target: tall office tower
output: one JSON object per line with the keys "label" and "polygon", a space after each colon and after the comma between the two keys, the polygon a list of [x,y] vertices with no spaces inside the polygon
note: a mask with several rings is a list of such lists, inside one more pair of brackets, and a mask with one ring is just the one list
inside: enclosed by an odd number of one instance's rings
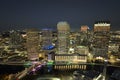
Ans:
{"label": "tall office tower", "polygon": [[38,47],[39,43],[39,33],[38,35],[39,31],[36,29],[28,29],[27,32],[27,45],[28,59],[31,60],[38,60],[39,58],[39,45]]}
{"label": "tall office tower", "polygon": [[43,50],[48,50],[52,48],[52,30],[50,29],[42,29],[42,46]]}
{"label": "tall office tower", "polygon": [[67,54],[68,53],[69,41],[70,25],[66,22],[58,22],[57,26],[58,34],[58,54]]}
{"label": "tall office tower", "polygon": [[[94,25],[94,30],[93,43],[94,48],[95,52],[97,50],[98,51],[98,49],[101,53],[102,52],[101,55],[105,55],[103,54],[107,53],[108,49],[108,47],[110,36],[110,22],[108,21],[97,21]],[[99,52],[97,52],[95,53],[99,53]],[[100,56],[100,55],[99,54],[99,56]],[[101,51],[101,50],[102,50],[102,51]]]}
{"label": "tall office tower", "polygon": [[13,30],[11,31],[10,32],[10,47],[13,48],[19,48],[20,44],[21,46],[22,38],[19,32],[14,30]]}
{"label": "tall office tower", "polygon": [[94,25],[94,32],[109,32],[110,30],[110,21],[96,21]]}

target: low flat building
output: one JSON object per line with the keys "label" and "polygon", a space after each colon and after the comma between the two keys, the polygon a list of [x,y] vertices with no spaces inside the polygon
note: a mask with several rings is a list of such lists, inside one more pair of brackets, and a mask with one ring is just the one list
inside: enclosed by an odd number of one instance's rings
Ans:
{"label": "low flat building", "polygon": [[62,69],[60,70],[64,69],[62,70],[67,69],[86,69],[86,65],[78,65],[82,63],[86,63],[87,61],[87,55],[79,54],[77,53],[73,53],[75,54],[55,54],[55,61],[54,59],[55,63],[55,69]]}

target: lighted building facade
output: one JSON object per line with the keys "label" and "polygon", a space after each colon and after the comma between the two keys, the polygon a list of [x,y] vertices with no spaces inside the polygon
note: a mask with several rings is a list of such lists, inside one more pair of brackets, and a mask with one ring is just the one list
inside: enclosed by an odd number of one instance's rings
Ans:
{"label": "lighted building facade", "polygon": [[83,63],[87,62],[87,56],[84,54],[75,53],[73,54],[56,54],[55,57],[55,62],[59,64],[59,63],[62,64],[63,62],[63,64],[68,62],[69,63]]}
{"label": "lighted building facade", "polygon": [[56,53],[61,54],[67,54],[68,53],[69,41],[70,25],[66,22],[60,22],[57,24],[58,36],[58,52]]}
{"label": "lighted building facade", "polygon": [[[55,64],[57,64],[53,67],[56,69],[66,70],[66,69],[70,70],[71,69],[86,69],[86,65],[81,65],[82,63],[86,63],[87,61],[87,55],[85,55],[81,54],[83,55],[76,53],[72,54],[55,54]],[[66,64],[67,64],[67,65],[66,66]]]}
{"label": "lighted building facade", "polygon": [[100,56],[107,55],[109,43],[110,35],[110,22],[108,21],[97,21],[94,25],[94,30],[93,41],[92,46],[93,44],[93,52],[95,55],[95,56],[99,55]]}
{"label": "lighted building facade", "polygon": [[89,48],[86,46],[76,46],[76,52],[83,55],[88,55],[89,51]]}
{"label": "lighted building facade", "polygon": [[80,29],[81,32],[87,32],[89,28],[87,25],[82,25]]}
{"label": "lighted building facade", "polygon": [[27,47],[28,59],[31,60],[38,60],[39,58],[39,33],[38,35],[39,31],[36,29],[30,29],[28,30],[27,31]]}
{"label": "lighted building facade", "polygon": [[70,32],[69,39],[69,47],[68,54],[72,54],[75,53],[75,48],[77,43],[76,38],[77,37],[76,32]]}
{"label": "lighted building facade", "polygon": [[108,53],[111,57],[112,54],[112,56],[116,56],[120,58],[120,52],[119,54],[120,50],[120,31],[111,31],[110,33],[110,37],[108,49]]}
{"label": "lighted building facade", "polygon": [[109,32],[110,30],[110,21],[96,21],[94,25],[94,32],[104,32],[102,31]]}
{"label": "lighted building facade", "polygon": [[107,55],[106,55],[108,51],[107,48],[95,48],[94,46],[93,51],[94,52],[92,52],[95,58],[96,57],[107,57]]}
{"label": "lighted building facade", "polygon": [[91,33],[89,27],[86,25],[82,25],[80,28],[80,45],[85,46],[89,46],[89,42],[91,41]]}
{"label": "lighted building facade", "polygon": [[42,29],[42,49],[44,50],[48,50],[52,45],[52,30],[50,29]]}
{"label": "lighted building facade", "polygon": [[22,39],[22,35],[21,37],[20,32],[13,30],[11,31],[10,32],[10,47],[13,48],[19,48],[20,44],[21,46]]}

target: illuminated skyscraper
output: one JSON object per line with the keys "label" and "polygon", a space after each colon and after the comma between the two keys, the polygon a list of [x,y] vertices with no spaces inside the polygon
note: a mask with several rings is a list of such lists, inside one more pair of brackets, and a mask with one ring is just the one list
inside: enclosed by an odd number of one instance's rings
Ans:
{"label": "illuminated skyscraper", "polygon": [[42,48],[45,50],[49,50],[52,46],[52,30],[50,29],[42,29]]}
{"label": "illuminated skyscraper", "polygon": [[97,21],[96,23],[95,21],[94,28],[94,32],[109,32],[110,30],[110,22],[108,21]]}
{"label": "illuminated skyscraper", "polygon": [[99,21],[95,23],[94,26],[94,40],[93,40],[96,47],[102,48],[107,47],[108,43],[109,43],[110,33],[110,22],[108,21],[101,21],[103,22]]}
{"label": "illuminated skyscraper", "polygon": [[98,56],[105,56],[105,54],[106,54],[108,50],[108,46],[110,37],[110,22],[108,21],[98,21],[96,22],[95,22],[94,26],[94,30],[93,43],[94,48],[93,51],[94,49],[93,53],[94,53]]}
{"label": "illuminated skyscraper", "polygon": [[70,25],[66,22],[60,22],[57,24],[58,36],[58,54],[67,54],[68,53],[69,41]]}
{"label": "illuminated skyscraper", "polygon": [[39,33],[37,29],[30,29],[28,30],[27,31],[27,45],[28,59],[31,60],[35,60],[39,59],[39,55],[38,57],[39,53],[38,55],[39,48],[38,44],[39,46],[39,34],[37,33]]}
{"label": "illuminated skyscraper", "polygon": [[113,54],[118,55],[119,59],[120,57],[120,53],[119,55],[120,49],[120,31],[111,31],[110,34],[110,39],[109,43],[108,52],[110,54],[112,54],[115,55]]}

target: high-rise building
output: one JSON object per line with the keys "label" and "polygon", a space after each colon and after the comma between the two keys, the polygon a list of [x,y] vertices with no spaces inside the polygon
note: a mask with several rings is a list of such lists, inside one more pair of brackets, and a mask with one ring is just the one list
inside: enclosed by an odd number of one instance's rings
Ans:
{"label": "high-rise building", "polygon": [[99,22],[99,21],[95,23],[94,26],[94,41],[93,39],[94,43],[94,46],[99,47],[103,47],[101,48],[107,47],[109,43],[110,33],[110,22],[109,21],[105,21]]}
{"label": "high-rise building", "polygon": [[31,60],[38,60],[39,58],[39,33],[38,35],[39,31],[36,29],[28,29],[27,32],[27,47],[28,59]]}
{"label": "high-rise building", "polygon": [[10,47],[13,48],[19,48],[19,45],[20,47],[22,40],[22,36],[21,38],[20,32],[13,30],[11,31],[10,32]]}
{"label": "high-rise building", "polygon": [[82,25],[80,29],[81,32],[87,32],[89,28],[87,25]]}
{"label": "high-rise building", "polygon": [[120,59],[120,53],[119,55],[120,49],[120,31],[111,31],[110,33],[110,37],[108,51],[109,55],[113,55],[119,57]]}
{"label": "high-rise building", "polygon": [[[99,54],[99,57],[101,53],[101,56],[106,54],[108,50],[109,41],[110,37],[110,22],[108,21],[98,21],[96,22],[95,22],[94,26],[94,30],[93,41],[93,45],[94,49],[97,49],[94,51],[96,55]],[[105,50],[104,51],[104,49],[105,49]],[[97,52],[96,53],[96,51],[97,51]],[[103,51],[103,52],[102,53],[102,51]]]}
{"label": "high-rise building", "polygon": [[80,45],[85,46],[89,46],[89,42],[90,42],[92,37],[91,34],[89,27],[86,25],[82,25],[80,29]]}
{"label": "high-rise building", "polygon": [[94,32],[104,32],[102,31],[109,32],[110,30],[110,21],[96,21],[94,25]]}
{"label": "high-rise building", "polygon": [[69,41],[70,25],[66,22],[60,22],[57,24],[58,36],[58,54],[67,54],[68,53]]}
{"label": "high-rise building", "polygon": [[44,50],[48,50],[52,48],[52,30],[50,29],[42,29],[42,47]]}

